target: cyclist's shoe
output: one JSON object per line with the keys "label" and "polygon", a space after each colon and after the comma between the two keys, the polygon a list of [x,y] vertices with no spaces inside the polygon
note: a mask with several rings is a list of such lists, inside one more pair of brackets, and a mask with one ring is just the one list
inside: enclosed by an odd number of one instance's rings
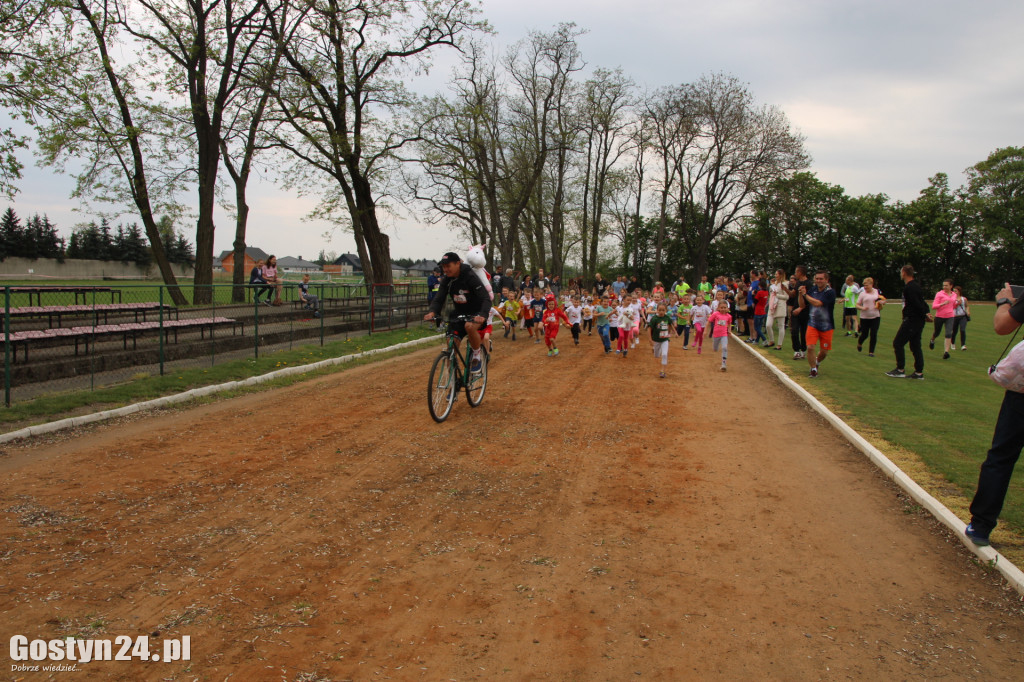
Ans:
{"label": "cyclist's shoe", "polygon": [[481,373],[482,369],[482,361],[481,354],[478,352],[473,355],[470,366],[471,373],[476,374]]}

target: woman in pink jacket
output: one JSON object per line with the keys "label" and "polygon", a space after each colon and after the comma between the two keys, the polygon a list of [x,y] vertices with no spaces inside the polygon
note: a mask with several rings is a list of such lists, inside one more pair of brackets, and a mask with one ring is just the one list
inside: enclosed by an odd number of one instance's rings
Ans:
{"label": "woman in pink jacket", "polygon": [[953,325],[956,309],[957,295],[953,290],[953,283],[952,279],[945,279],[942,288],[935,296],[932,306],[934,315],[934,327],[932,336],[929,343],[929,348],[934,350],[935,340],[944,327],[944,350],[943,359],[949,359],[953,333]]}

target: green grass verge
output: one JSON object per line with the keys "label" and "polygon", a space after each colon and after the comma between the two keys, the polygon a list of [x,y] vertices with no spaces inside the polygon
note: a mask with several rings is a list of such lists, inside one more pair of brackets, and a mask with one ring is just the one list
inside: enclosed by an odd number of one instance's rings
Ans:
{"label": "green grass verge", "polygon": [[[15,403],[9,408],[0,410],[0,432],[8,432],[27,426],[118,407],[178,393],[199,387],[245,379],[287,367],[311,364],[323,360],[390,346],[402,342],[434,335],[433,327],[422,325],[403,330],[377,333],[328,343],[323,346],[310,345],[273,353],[257,359],[243,359],[226,362],[205,369],[193,368],[167,372],[164,376],[152,376],[140,375],[128,382],[91,391],[77,391],[45,396],[30,401]],[[272,384],[277,386],[307,379],[310,374],[285,378]],[[346,363],[319,371],[325,373],[340,371],[351,365]]]}
{"label": "green grass verge", "polygon": [[[856,337],[845,337],[843,330],[835,330],[834,345],[815,380],[809,379],[807,360],[792,360],[791,342],[787,336],[783,351],[756,348],[887,454],[928,490],[962,518],[969,518],[967,509],[977,484],[978,471],[988,449],[1004,391],[987,376],[987,369],[999,356],[1010,338],[996,335],[992,327],[995,306],[972,304],[972,320],[968,325],[967,351],[952,350],[950,360],[942,360],[943,338],[936,339],[936,350],[927,349],[933,326],[929,322],[922,337],[925,356],[924,382],[888,378],[884,373],[895,366],[892,341],[901,320],[898,304],[884,310],[875,358],[868,357],[867,344],[861,353],[856,350]],[[1011,485],[994,540],[1005,555],[1016,554],[1016,563],[1024,557],[1024,475],[1018,475]],[[912,371],[913,359],[907,350],[907,372]],[[841,309],[837,307],[836,321],[841,320]]]}

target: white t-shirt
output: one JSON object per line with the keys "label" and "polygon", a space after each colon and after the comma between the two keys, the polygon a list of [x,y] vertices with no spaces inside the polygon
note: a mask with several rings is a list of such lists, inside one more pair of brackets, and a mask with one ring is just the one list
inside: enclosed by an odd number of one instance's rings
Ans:
{"label": "white t-shirt", "polygon": [[581,322],[582,310],[581,306],[573,306],[571,305],[564,308],[570,325],[574,324],[578,324]]}
{"label": "white t-shirt", "polygon": [[706,305],[695,305],[690,309],[691,323],[695,325],[699,324],[703,327],[707,325],[708,318],[712,312],[711,308]]}
{"label": "white t-shirt", "polygon": [[634,321],[636,312],[632,304],[628,306],[619,306],[618,309],[619,327],[626,328],[632,328]]}

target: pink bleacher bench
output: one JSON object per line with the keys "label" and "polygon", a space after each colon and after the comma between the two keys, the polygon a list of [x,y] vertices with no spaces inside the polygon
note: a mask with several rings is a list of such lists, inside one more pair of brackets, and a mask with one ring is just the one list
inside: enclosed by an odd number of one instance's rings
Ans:
{"label": "pink bleacher bench", "polygon": [[133,342],[133,350],[137,348],[137,340],[138,336],[155,331],[164,331],[165,342],[169,342],[172,334],[176,344],[179,332],[199,330],[201,339],[205,338],[206,331],[221,327],[231,325],[233,335],[237,333],[236,328],[244,335],[244,323],[229,318],[217,316],[171,320],[165,320],[162,325],[157,321],[138,322],[64,328],[53,328],[41,330],[30,330],[8,334],[0,333],[0,338],[11,347],[13,362],[17,357],[18,346],[22,346],[25,362],[28,362],[28,349],[31,344],[58,340],[64,338],[74,341],[75,355],[79,355],[79,347],[84,344],[84,352],[88,355],[90,343],[95,344],[100,338],[121,335],[123,339],[123,346],[126,351],[129,336]]}
{"label": "pink bleacher bench", "polygon": [[172,305],[155,302],[144,302],[142,303],[119,303],[88,305],[47,306],[27,306],[11,308],[9,313],[12,318],[35,317],[47,317],[49,326],[53,326],[54,317],[57,321],[57,326],[61,326],[62,316],[80,316],[90,314],[102,315],[104,324],[108,323],[110,314],[133,314],[137,323],[142,315],[142,321],[146,321],[146,314],[154,312],[159,313],[162,308],[165,315],[179,317],[179,310]]}

